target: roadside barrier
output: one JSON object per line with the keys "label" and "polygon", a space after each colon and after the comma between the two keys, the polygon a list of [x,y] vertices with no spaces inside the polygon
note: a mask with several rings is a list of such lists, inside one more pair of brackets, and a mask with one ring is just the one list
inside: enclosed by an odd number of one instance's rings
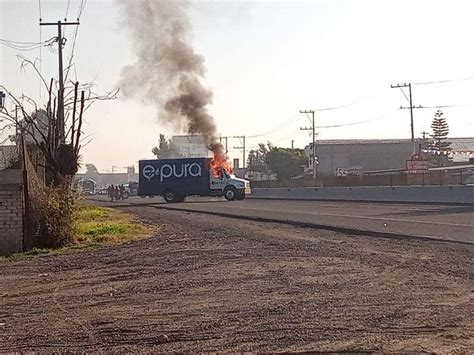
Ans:
{"label": "roadside barrier", "polygon": [[392,187],[328,187],[320,188],[312,187],[290,188],[254,188],[250,197],[258,199],[284,199],[307,200],[334,200],[357,201],[399,202],[422,203],[438,203],[461,204],[474,204],[474,186],[397,186]]}

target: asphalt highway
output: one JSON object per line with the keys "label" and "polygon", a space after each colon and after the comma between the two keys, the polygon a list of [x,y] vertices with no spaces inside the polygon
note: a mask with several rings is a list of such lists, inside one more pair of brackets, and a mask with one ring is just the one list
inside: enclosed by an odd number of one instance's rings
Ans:
{"label": "asphalt highway", "polygon": [[149,205],[156,208],[176,209],[191,212],[196,212],[257,220],[282,222],[322,228],[326,227],[340,230],[365,232],[389,236],[409,236],[445,240],[474,244],[474,206],[414,204],[375,203],[357,202],[298,201],[290,200],[265,200],[249,199],[229,202],[219,198],[188,198],[185,203],[173,204],[165,204],[161,198],[144,198],[132,197],[125,201],[116,204],[139,205]]}

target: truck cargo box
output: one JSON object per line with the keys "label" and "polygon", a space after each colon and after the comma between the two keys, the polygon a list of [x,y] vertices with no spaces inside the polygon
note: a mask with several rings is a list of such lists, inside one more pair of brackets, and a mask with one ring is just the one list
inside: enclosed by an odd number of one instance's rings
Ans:
{"label": "truck cargo box", "polygon": [[210,185],[209,183],[210,175],[209,171],[210,167],[210,158],[184,158],[182,159],[165,159],[145,160],[139,161],[139,186],[138,195],[143,196],[157,196],[162,195],[168,190],[181,193],[184,195],[198,195],[205,196],[210,194]]}

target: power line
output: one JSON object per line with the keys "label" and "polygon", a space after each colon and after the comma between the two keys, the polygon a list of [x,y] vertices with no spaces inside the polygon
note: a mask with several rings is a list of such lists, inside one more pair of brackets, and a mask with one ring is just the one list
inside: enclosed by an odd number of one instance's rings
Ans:
{"label": "power line", "polygon": [[[71,0],[68,0],[67,6],[66,8],[66,12],[64,18],[64,22],[67,22],[67,14],[69,9],[70,1]],[[62,33],[64,38],[65,36],[66,38],[66,26],[63,26]]]}
{"label": "power line", "polygon": [[73,42],[71,52],[69,59],[68,65],[66,71],[65,79],[67,82],[67,80],[71,66],[74,55],[75,48],[78,31],[79,26],[76,26]]}
{"label": "power line", "polygon": [[[74,58],[74,54],[76,43],[78,32],[79,26],[76,26],[73,41],[71,52],[69,59],[68,65],[66,71],[65,80],[67,80],[71,66],[73,58]],[[85,7],[87,3],[87,0],[81,0],[78,11],[77,20],[79,23],[80,18]]]}
{"label": "power line", "polygon": [[243,151],[243,158],[242,167],[245,168],[246,162],[246,136],[244,135],[242,136],[234,136],[234,138],[238,138],[240,141],[242,145],[242,146],[237,147],[233,147],[234,149],[238,149]]}
{"label": "power line", "polygon": [[40,21],[40,26],[57,26],[58,36],[57,35],[58,49],[59,73],[59,88],[57,105],[58,111],[58,117],[59,137],[60,143],[65,143],[65,128],[64,105],[64,82],[63,59],[62,50],[64,43],[64,39],[62,36],[62,26],[70,25],[74,25],[76,26],[80,24],[79,22],[64,22],[59,21],[55,22],[49,22],[45,23]]}
{"label": "power line", "polygon": [[295,117],[295,114],[288,119],[282,122],[273,129],[270,131],[264,133],[253,135],[248,135],[245,137],[250,138],[256,138],[264,136],[270,135],[280,130],[280,128],[288,123],[293,121]]}
{"label": "power line", "polygon": [[70,0],[68,0],[67,6],[66,9],[65,17],[63,18],[67,19],[67,17],[69,9],[70,4]]}
{"label": "power line", "polygon": [[[294,120],[295,116],[295,115],[284,121],[277,126],[271,131],[264,133],[255,135],[247,136],[245,137],[250,138],[256,138],[264,136],[270,135],[278,131],[281,127]],[[314,110],[317,112],[323,111],[327,111],[341,109],[349,107],[355,105],[355,102],[349,104],[338,106],[330,107]],[[307,113],[306,113],[310,123],[311,125],[311,119],[308,115]]]}
{"label": "power line", "polygon": [[352,103],[339,106],[330,107],[318,109],[314,110],[317,112],[326,111],[336,110],[345,108],[350,107],[356,104],[356,102],[352,102]]}
{"label": "power line", "polygon": [[0,44],[11,48],[20,51],[29,51],[37,49],[42,47],[49,46],[50,46],[55,42],[56,38],[55,37],[43,42],[37,42],[29,44],[27,44],[24,41],[25,44],[17,44],[22,42],[8,40],[4,39],[0,39]]}
{"label": "power line", "polygon": [[[79,23],[82,12],[84,9],[87,2],[87,0],[81,0],[80,4],[79,2],[78,14],[76,18],[77,22]],[[68,70],[66,75],[66,79],[67,79],[67,75],[69,72],[69,70],[71,63],[75,47],[75,42],[77,37],[78,27],[76,27],[74,37],[74,42],[72,47],[70,60],[68,66]],[[70,0],[68,0],[68,1],[65,18],[64,19],[65,23],[67,20],[67,16],[69,8],[70,2]],[[64,26],[63,29],[63,37],[67,36],[66,35],[66,26]]]}
{"label": "power line", "polygon": [[349,126],[362,124],[379,120],[384,119],[388,116],[390,116],[387,114],[380,117],[368,120],[353,122],[340,124],[321,126],[316,126],[316,128],[333,128]]}
{"label": "power line", "polygon": [[36,42],[32,42],[16,41],[3,39],[3,41],[5,41],[13,44],[24,45],[36,45],[40,43]]}
{"label": "power line", "polygon": [[[281,143],[281,142],[290,140],[290,138],[294,138],[295,134],[296,134],[296,130],[291,133],[283,136],[278,139],[271,142],[272,144],[276,144]],[[316,134],[317,136],[317,133]]]}
{"label": "power line", "polygon": [[79,8],[79,12],[78,17],[77,19],[79,20],[85,7],[87,3],[87,0],[81,0],[81,2]]}
{"label": "power line", "polygon": [[28,47],[24,47],[12,45],[7,42],[5,42],[2,40],[0,40],[0,44],[3,45],[4,45],[12,49],[20,51],[29,51],[37,49],[41,47],[41,45],[30,46]]}
{"label": "power line", "polygon": [[410,100],[409,99],[401,87],[400,86],[400,91],[401,91],[405,98],[409,103]]}
{"label": "power line", "polygon": [[466,78],[453,79],[441,80],[435,81],[431,81],[414,83],[411,85],[426,85],[430,84],[447,83],[452,82],[463,81],[474,80],[474,77],[464,77]]}
{"label": "power line", "polygon": [[445,108],[454,107],[465,106],[460,104],[459,104],[456,104],[452,105],[443,105],[427,106],[422,106],[419,108]]}

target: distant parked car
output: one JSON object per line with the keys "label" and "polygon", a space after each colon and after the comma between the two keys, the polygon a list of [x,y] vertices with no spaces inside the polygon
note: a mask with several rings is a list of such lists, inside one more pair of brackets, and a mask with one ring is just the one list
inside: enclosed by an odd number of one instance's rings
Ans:
{"label": "distant parked car", "polygon": [[95,195],[97,192],[96,186],[96,182],[94,180],[90,179],[79,179],[75,184],[75,188],[77,192],[81,195],[87,195],[85,196]]}

